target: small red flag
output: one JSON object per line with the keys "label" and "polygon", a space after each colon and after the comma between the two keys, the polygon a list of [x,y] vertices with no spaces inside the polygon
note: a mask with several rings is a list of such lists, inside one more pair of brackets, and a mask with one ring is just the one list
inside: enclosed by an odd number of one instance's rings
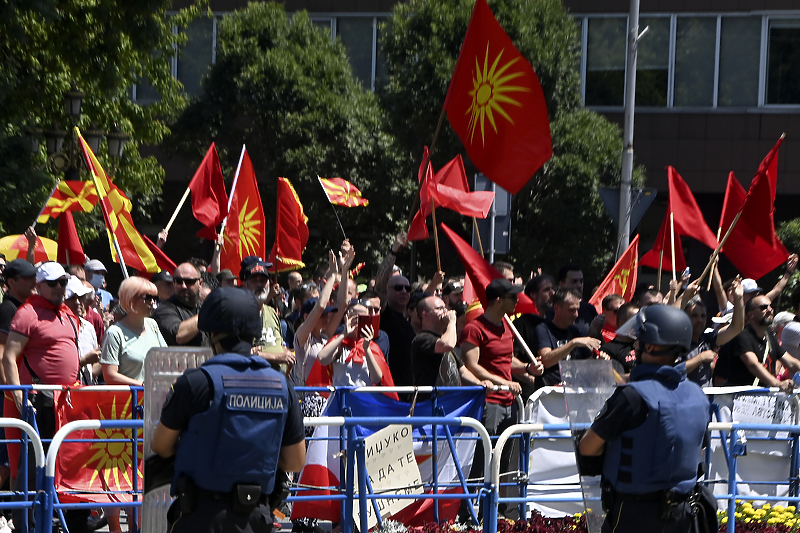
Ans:
{"label": "small red flag", "polygon": [[224,242],[220,254],[220,269],[230,269],[234,275],[238,275],[241,267],[241,260],[248,256],[256,256],[264,258],[266,253],[265,238],[265,221],[263,208],[252,163],[248,154],[244,151],[236,187],[232,194],[231,205],[225,230]]}
{"label": "small red flag", "polygon": [[303,207],[290,181],[282,177],[278,177],[276,228],[276,237],[269,259],[279,272],[305,267],[302,261],[302,254],[306,247],[309,237],[309,230],[307,224],[308,218],[304,215]]}
{"label": "small red flag", "polygon": [[602,300],[607,296],[613,294],[619,294],[628,302],[631,302],[637,281],[638,265],[637,266],[639,236],[636,235],[629,246],[606,277],[589,301],[590,304],[594,305],[599,313],[603,313],[602,304]]}
{"label": "small red flag", "polygon": [[195,218],[205,226],[197,233],[198,237],[210,240],[217,240],[216,229],[222,222],[227,215],[228,207],[228,198],[225,188],[224,179],[215,145],[213,141],[204,158],[190,182],[189,187],[192,193],[192,208]]}
{"label": "small red flag", "polygon": [[745,200],[739,223],[743,221],[757,235],[767,242],[774,242],[777,238],[774,223],[774,202],[776,193],[778,152],[784,138],[782,136],[762,161],[752,181]]}
{"label": "small red flag", "polygon": [[[784,263],[790,254],[783,243],[776,236],[774,242],[767,241],[757,234],[745,218],[743,213],[723,247],[722,252],[743,276],[755,279],[759,279]],[[720,223],[723,232],[727,232],[740,207],[744,204],[747,194],[733,173],[730,171]],[[763,187],[766,181],[762,181],[759,185]],[[766,212],[760,216],[767,216]]]}
{"label": "small red flag", "polygon": [[462,141],[472,162],[491,180],[513,194],[517,193],[541,166],[552,157],[552,144],[548,114],[544,94],[538,79],[529,62],[521,55],[495,18],[485,0],[477,0],[472,15],[444,104],[450,123]]}
{"label": "small red flag", "polygon": [[[450,238],[460,257],[475,294],[485,309],[487,303],[485,290],[489,283],[494,279],[505,277],[487,261],[483,258],[468,244],[452,230],[443,223],[439,223],[442,231]],[[514,313],[531,313],[538,314],[535,303],[524,293],[520,293]]]}
{"label": "small red flag", "polygon": [[65,211],[59,219],[59,231],[57,257],[58,262],[66,265],[71,264],[83,264],[85,261],[85,254],[82,248],[77,232],[71,211]]}

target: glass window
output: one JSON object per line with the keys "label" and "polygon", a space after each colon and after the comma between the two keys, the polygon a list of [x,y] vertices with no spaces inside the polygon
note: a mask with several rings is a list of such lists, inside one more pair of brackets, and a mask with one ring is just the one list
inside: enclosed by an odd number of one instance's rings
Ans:
{"label": "glass window", "polygon": [[377,18],[377,38],[378,36],[376,50],[377,48],[376,67],[375,71],[376,75],[376,81],[375,79],[376,86],[380,83],[384,83],[388,82],[388,68],[385,54],[383,51],[382,38],[382,34],[385,30],[383,28],[387,21],[385,17]]}
{"label": "glass window", "polygon": [[670,19],[665,17],[641,17],[639,27],[640,34],[645,27],[649,27],[649,31],[639,42],[637,56],[636,98],[636,105],[664,107],[667,105],[667,100],[669,57]]}
{"label": "glass window", "polygon": [[140,79],[136,84],[136,102],[141,105],[146,105],[160,100],[160,95],[157,89],[148,82],[147,79]]}
{"label": "glass window", "polygon": [[312,19],[312,24],[322,29],[332,36],[332,19]]}
{"label": "glass window", "polygon": [[761,17],[723,17],[721,23],[719,84],[718,106],[757,106],[758,102],[761,29]]}
{"label": "glass window", "polygon": [[200,95],[202,90],[200,83],[202,77],[207,72],[212,60],[213,32],[213,19],[202,17],[192,21],[186,29],[187,41],[181,48],[177,62],[177,78],[184,85],[184,89],[187,94],[194,96]]}
{"label": "glass window", "polygon": [[624,105],[626,38],[627,20],[623,18],[589,18],[588,23],[587,66],[585,90],[585,104],[589,106],[595,105],[602,106],[620,106]]}
{"label": "glass window", "polygon": [[716,17],[678,17],[677,22],[675,70],[674,107],[691,106],[702,106],[709,107],[713,106],[713,101],[716,43]]}
{"label": "glass window", "polygon": [[346,50],[354,74],[366,88],[371,88],[373,53],[373,17],[342,17],[337,19],[337,33]]}
{"label": "glass window", "polygon": [[800,104],[800,20],[771,20],[769,30],[767,86],[767,94],[766,103],[771,104]]}

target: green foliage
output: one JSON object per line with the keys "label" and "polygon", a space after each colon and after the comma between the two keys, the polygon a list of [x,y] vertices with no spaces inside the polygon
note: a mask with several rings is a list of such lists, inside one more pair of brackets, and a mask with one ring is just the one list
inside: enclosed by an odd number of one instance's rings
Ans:
{"label": "green foliage", "polygon": [[[615,249],[612,225],[597,194],[598,186],[616,186],[619,182],[622,146],[619,129],[597,114],[580,108],[579,43],[577,27],[559,0],[498,0],[488,2],[491,9],[520,52],[530,61],[542,84],[551,122],[554,156],[515,197],[513,204],[511,260],[521,273],[540,267],[552,273],[566,262],[575,261],[582,265],[589,284],[600,281],[611,264]],[[378,90],[383,103],[393,121],[392,126],[404,150],[418,160],[423,146],[431,141],[474,4],[473,0],[410,0],[397,5],[383,32],[382,42],[389,68],[389,82]],[[432,159],[435,169],[465,149],[452,129],[444,124]],[[424,264],[432,264],[431,246],[424,242],[420,256]],[[476,171],[465,157],[469,176]],[[469,221],[462,221],[462,228],[469,232]],[[636,182],[641,183],[642,173],[637,171]]]}
{"label": "green foliage", "polygon": [[343,47],[340,43],[332,43],[329,35],[313,25],[304,11],[289,18],[281,5],[274,3],[251,3],[245,9],[226,15],[219,26],[217,59],[203,83],[204,93],[186,109],[174,126],[167,146],[197,164],[212,141],[216,142],[225,174],[231,183],[243,142],[247,146],[257,177],[267,220],[267,247],[271,246],[274,235],[274,212],[277,176],[283,176],[292,182],[309,218],[311,237],[304,258],[311,263],[326,256],[325,250],[341,243],[341,232],[316,177],[341,177],[355,184],[370,201],[369,207],[353,209],[338,208],[345,230],[359,253],[358,260],[376,261],[407,212],[395,200],[409,197],[412,183],[399,172],[413,163],[399,154],[374,94],[364,89],[354,77]]}
{"label": "green foliage", "polygon": [[[173,8],[171,0],[145,0],[133,2],[122,0],[14,0],[0,4],[0,54],[4,59],[0,66],[0,122],[0,147],[19,146],[0,160],[0,174],[3,192],[18,190],[25,193],[13,199],[14,208],[6,204],[0,211],[0,230],[18,232],[30,224],[58,176],[48,172],[43,145],[32,160],[23,142],[26,127],[67,129],[71,126],[64,104],[64,94],[73,83],[86,94],[79,126],[84,130],[94,127],[110,132],[116,125],[133,139],[126,147],[116,175],[116,182],[133,200],[139,217],[145,215],[145,209],[159,198],[164,173],[154,157],[141,156],[140,146],[158,144],[169,131],[167,124],[184,105],[180,83],[171,76],[169,62],[165,60],[186,37],[181,33],[173,34],[172,25],[182,28],[199,12],[197,7],[188,8],[169,18],[166,11]],[[161,99],[147,107],[130,100],[131,86],[145,79],[159,91]],[[79,232],[84,239],[95,236],[100,225],[99,212],[79,223]],[[111,166],[105,145],[97,156],[108,171]],[[40,232],[53,234],[56,230],[51,222],[49,230]]]}
{"label": "green foliage", "polygon": [[[780,223],[776,230],[777,235],[791,253],[800,249],[800,217]],[[782,294],[783,296],[780,302],[781,306],[781,310],[795,311],[791,309],[790,298],[791,293],[800,286],[800,271],[796,270],[790,278]]]}

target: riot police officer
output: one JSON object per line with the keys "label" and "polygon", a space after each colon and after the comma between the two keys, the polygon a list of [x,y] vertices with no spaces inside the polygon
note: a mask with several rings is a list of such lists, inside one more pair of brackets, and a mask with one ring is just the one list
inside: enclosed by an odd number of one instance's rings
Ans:
{"label": "riot police officer", "polygon": [[198,329],[210,334],[215,355],[198,369],[188,370],[177,379],[165,403],[152,442],[152,450],[165,459],[174,455],[175,471],[170,493],[178,497],[169,510],[170,532],[270,532],[273,524],[268,500],[275,487],[277,470],[292,472],[301,470],[305,461],[304,427],[297,396],[291,384],[263,358],[251,354],[253,340],[261,335],[262,328],[257,301],[251,293],[237,288],[218,288],[209,294],[199,312]]}
{"label": "riot police officer", "polygon": [[698,466],[709,419],[709,402],[699,386],[688,380],[681,368],[673,366],[677,357],[688,352],[692,338],[692,327],[689,317],[679,309],[664,304],[643,308],[638,315],[639,363],[632,369],[629,385],[618,387],[579,444],[579,453],[583,456],[602,456],[603,509],[608,513],[602,527],[602,533],[688,532],[692,526]]}

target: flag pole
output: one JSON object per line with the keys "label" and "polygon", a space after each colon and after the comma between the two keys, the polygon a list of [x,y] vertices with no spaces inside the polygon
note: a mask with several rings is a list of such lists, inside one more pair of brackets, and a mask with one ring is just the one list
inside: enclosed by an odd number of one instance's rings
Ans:
{"label": "flag pole", "polygon": [[671,250],[671,254],[672,280],[676,282],[676,272],[675,243],[674,220],[674,215],[671,211],[670,216],[670,230]]}
{"label": "flag pole", "polygon": [[[712,287],[713,276],[709,276],[708,286],[707,287],[707,291],[710,291]],[[721,225],[718,229],[716,236],[717,243],[721,242],[720,241],[721,231]]]}
{"label": "flag pole", "polygon": [[342,232],[344,239],[348,239],[347,238],[346,234],[337,212],[333,204],[328,195],[327,191],[323,185],[320,177],[317,176],[319,184],[322,188],[327,200],[332,209]]}
{"label": "flag pole", "polygon": [[169,231],[177,216],[182,207],[187,199],[190,192],[190,187],[187,188],[175,210],[172,215],[168,223],[165,228],[165,231]]}
{"label": "flag pole", "polygon": [[438,232],[436,222],[435,208],[435,203],[433,198],[431,198],[432,216],[434,236],[435,249],[436,253],[437,267],[437,271],[441,271],[441,264],[439,248]]}
{"label": "flag pole", "polygon": [[484,250],[482,244],[481,238],[477,222],[477,218],[473,216],[472,218],[473,220],[474,227],[478,242],[480,250],[481,257],[484,258]]}
{"label": "flag pole", "polygon": [[408,228],[409,230],[412,223],[419,200],[419,193],[425,181],[425,177],[427,176],[427,168],[430,161],[430,156],[434,150],[446,112],[445,106],[443,106],[431,144],[430,148],[424,157],[422,166],[423,172],[423,178],[421,183],[419,184],[418,193],[414,198],[410,212],[408,222]]}
{"label": "flag pole", "polygon": [[35,229],[38,219],[43,213],[47,206],[48,201],[52,197],[58,186],[61,180],[60,178],[59,178],[44,203],[40,211],[34,220],[31,227]]}
{"label": "flag pole", "polygon": [[[230,209],[231,207],[236,185],[237,185],[243,157],[246,151],[246,146],[244,143],[232,185],[231,192],[228,201],[228,211],[230,214]],[[217,235],[217,239],[215,243],[215,250],[216,250],[222,247],[219,243],[219,237],[224,234],[228,219],[228,215],[226,215],[222,222],[220,229]]]}

